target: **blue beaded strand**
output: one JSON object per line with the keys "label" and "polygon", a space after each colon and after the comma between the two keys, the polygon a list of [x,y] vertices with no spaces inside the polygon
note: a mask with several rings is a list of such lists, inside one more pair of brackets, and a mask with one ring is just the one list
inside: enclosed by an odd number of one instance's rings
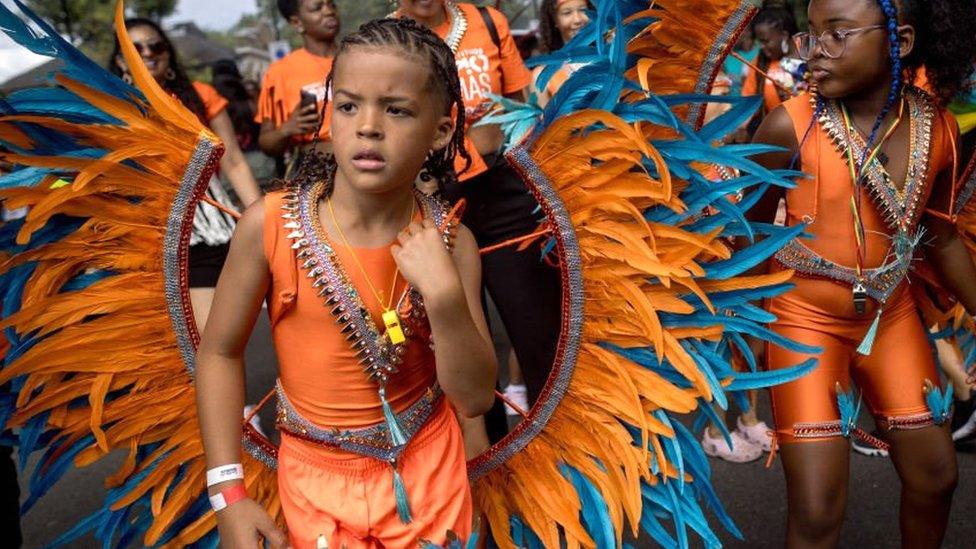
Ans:
{"label": "blue beaded strand", "polygon": [[886,18],[886,25],[888,33],[890,58],[892,63],[892,85],[885,105],[876,120],[873,126],[859,165],[863,166],[881,127],[884,119],[899,98],[903,83],[900,44],[898,38],[898,18],[897,9],[892,0],[878,0]]}

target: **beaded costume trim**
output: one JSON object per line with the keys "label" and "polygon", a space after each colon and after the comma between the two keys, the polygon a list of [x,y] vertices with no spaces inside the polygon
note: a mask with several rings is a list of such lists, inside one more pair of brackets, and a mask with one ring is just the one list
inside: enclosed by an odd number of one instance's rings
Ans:
{"label": "beaded costume trim", "polygon": [[[292,232],[287,234],[299,263],[326,306],[335,318],[341,332],[357,355],[368,378],[382,387],[397,370],[396,365],[400,359],[395,346],[382,336],[356,290],[341,267],[332,246],[320,226],[313,222],[314,209],[326,183],[320,182],[313,185],[303,185],[285,194],[282,203],[284,227]],[[416,195],[425,216],[441,227],[446,246],[450,247],[450,236],[455,225],[453,221],[447,221],[447,210],[438,200],[417,191]],[[411,317],[418,318],[423,315],[423,304],[419,293],[411,289],[407,293]],[[396,308],[401,311],[405,303],[402,297]]]}
{"label": "beaded costume trim", "polygon": [[[801,274],[828,278],[852,286],[859,280],[855,269],[840,265],[824,258],[806,246],[799,239],[795,239],[774,255],[775,260],[785,267]],[[883,304],[906,276],[911,267],[912,256],[908,256],[905,260],[891,262],[880,268],[864,270],[862,281],[868,296]]]}
{"label": "beaded costume trim", "polygon": [[928,427],[936,424],[932,412],[924,412],[922,413],[906,416],[895,416],[880,418],[876,418],[878,428],[884,430],[913,430]]}
{"label": "beaded costume trim", "polygon": [[[775,254],[774,258],[781,264],[802,274],[822,277],[853,286],[859,282],[863,285],[867,295],[883,304],[908,274],[922,233],[917,226],[923,208],[921,202],[926,193],[933,123],[937,112],[928,95],[914,87],[907,87],[905,93],[910,122],[910,157],[905,183],[902,189],[897,188],[880,160],[874,157],[863,170],[866,187],[893,233],[888,260],[880,267],[863,271],[860,278],[855,269],[837,264],[821,256],[796,239]],[[855,132],[847,132],[840,106],[834,101],[823,101],[818,121],[840,154],[849,161],[849,154],[855,155],[854,162],[861,161],[867,143]],[[818,97],[812,94],[811,101],[817,111]],[[852,133],[854,142],[848,143]]]}
{"label": "beaded costume trim", "polygon": [[[876,157],[864,167],[864,176],[871,195],[881,210],[887,223],[894,230],[908,232],[916,225],[922,211],[921,200],[925,193],[927,183],[933,124],[937,113],[928,95],[914,87],[906,87],[904,95],[908,108],[910,124],[910,153],[908,170],[904,186],[900,189],[896,187],[880,160]],[[855,164],[863,158],[866,143],[857,132],[853,132],[854,142],[849,144],[841,109],[835,101],[825,101],[818,121],[843,157],[848,160],[849,151],[853,151]],[[812,95],[810,100],[817,102],[817,96]]]}
{"label": "beaded costume trim", "polygon": [[[398,459],[406,447],[394,445],[387,423],[381,422],[371,426],[353,429],[325,428],[319,426],[302,416],[289,401],[279,381],[276,385],[277,403],[277,427],[288,434],[306,441],[336,448],[359,455],[369,457],[388,462]],[[425,394],[406,409],[396,415],[409,441],[421,429],[432,415],[443,395],[440,385],[434,384]]]}
{"label": "beaded costume trim", "polygon": [[960,214],[974,196],[974,192],[976,192],[976,169],[971,169],[968,178],[963,185],[961,191],[958,196],[955,205],[955,209],[952,213],[954,216]]}

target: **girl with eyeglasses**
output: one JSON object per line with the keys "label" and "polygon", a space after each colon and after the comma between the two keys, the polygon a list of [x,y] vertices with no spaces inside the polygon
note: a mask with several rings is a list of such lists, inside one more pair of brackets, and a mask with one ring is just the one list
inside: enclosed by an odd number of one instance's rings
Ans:
{"label": "girl with eyeglasses", "polygon": [[[942,106],[966,86],[976,53],[976,36],[968,27],[976,17],[975,4],[953,0],[811,0],[808,7],[810,29],[794,38],[798,55],[808,61],[816,91],[791,99],[770,113],[758,130],[755,141],[784,147],[784,151],[764,155],[760,162],[772,168],[795,167],[807,176],[797,178],[795,188],[766,191],[750,214],[753,219],[772,222],[780,198],[786,198],[787,225],[803,224],[811,237],[792,241],[766,266],[770,271],[795,270],[794,290],[768,301],[765,307],[778,318],[772,329],[785,337],[819,348],[817,369],[802,379],[771,389],[775,422],[788,488],[787,547],[832,547],[838,544],[847,496],[851,436],[887,447],[902,483],[900,523],[903,547],[940,547],[958,474],[947,422],[951,398],[940,386],[929,341],[907,278],[924,264],[931,267],[942,288],[971,313],[976,312],[976,270],[953,222],[957,204],[953,178],[961,161],[954,152],[958,138],[957,124]],[[774,371],[810,356],[767,346],[767,366]],[[879,441],[857,428],[856,420],[862,398],[883,435]],[[925,66],[932,93],[913,87],[916,71]]]}
{"label": "girl with eyeglasses", "polygon": [[[160,27],[153,21],[141,18],[132,18],[124,22],[129,34],[147,69],[161,86],[191,111],[221,139],[226,151],[220,161],[220,170],[225,175],[244,206],[249,205],[260,197],[260,190],[238,142],[233,123],[227,112],[228,101],[211,86],[198,81],[191,81],[180,64],[172,43]],[[216,283],[228,253],[230,240],[235,228],[235,220],[229,213],[210,204],[201,202],[195,212],[189,250],[189,287],[194,316],[198,329],[202,332],[208,317]],[[131,82],[129,69],[121,54],[117,38],[107,69],[124,80]],[[215,175],[211,180],[206,192],[209,200],[233,209],[232,201]]]}

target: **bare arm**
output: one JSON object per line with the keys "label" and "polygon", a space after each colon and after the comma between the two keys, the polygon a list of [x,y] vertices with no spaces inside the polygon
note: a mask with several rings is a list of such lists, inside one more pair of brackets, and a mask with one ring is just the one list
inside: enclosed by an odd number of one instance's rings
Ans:
{"label": "bare arm", "polygon": [[289,146],[293,136],[306,134],[314,132],[318,125],[319,115],[316,104],[308,104],[303,108],[296,108],[285,122],[276,128],[272,120],[267,119],[262,122],[259,138],[259,146],[264,153],[273,157],[278,157],[285,153]]}
{"label": "bare arm", "polygon": [[226,111],[222,111],[210,121],[211,128],[224,144],[225,152],[220,161],[221,170],[227,177],[244,206],[247,207],[261,196],[260,189],[240,148],[237,139],[232,123]]}
{"label": "bare arm", "polygon": [[[196,385],[197,405],[204,450],[208,469],[241,461],[242,411],[244,406],[245,388],[243,353],[258,314],[269,283],[269,270],[263,251],[263,200],[259,199],[244,214],[237,226],[225,267],[218,282],[211,312],[196,357]],[[223,547],[252,549],[259,535],[268,539],[273,547],[285,547],[286,539],[265,510],[252,500],[242,500],[219,512],[217,516]],[[211,487],[210,494],[214,493],[237,481],[231,481]]]}
{"label": "bare arm", "polygon": [[[960,302],[970,315],[976,314],[976,268],[962,238],[954,224],[944,218],[928,213],[923,218],[922,222],[925,228],[925,238],[931,241],[931,245],[925,248],[925,256],[936,272],[943,287],[948,291]],[[948,213],[952,188],[952,168],[941,172],[936,180],[936,186],[927,204],[931,210]]]}
{"label": "bare arm", "polygon": [[493,402],[497,367],[480,301],[481,284],[480,271],[480,258],[474,238],[468,229],[460,227],[457,235],[453,257],[445,250],[439,233],[428,220],[421,226],[413,222],[400,236],[400,245],[392,247],[393,255],[405,277],[423,295],[434,343],[435,360],[438,380],[445,393],[462,416],[475,417],[487,412]]}

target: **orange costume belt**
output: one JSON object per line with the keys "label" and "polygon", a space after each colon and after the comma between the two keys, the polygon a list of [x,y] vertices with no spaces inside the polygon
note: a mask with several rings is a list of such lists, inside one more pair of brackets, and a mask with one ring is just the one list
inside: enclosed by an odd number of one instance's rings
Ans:
{"label": "orange costume belt", "polygon": [[423,427],[430,418],[443,395],[441,388],[436,383],[430,388],[416,401],[405,410],[395,415],[406,436],[407,443],[400,445],[393,444],[387,423],[383,421],[367,427],[345,429],[320,427],[302,416],[289,401],[279,381],[276,385],[277,399],[277,427],[285,433],[308,442],[335,448],[359,455],[391,463],[396,461],[417,432]]}
{"label": "orange costume belt", "polygon": [[775,260],[785,267],[803,275],[826,278],[852,287],[860,282],[866,294],[880,303],[885,303],[890,296],[908,274],[911,264],[913,253],[906,253],[880,268],[863,270],[860,278],[855,269],[843,266],[826,259],[801,243],[798,239],[795,239],[774,255]]}

